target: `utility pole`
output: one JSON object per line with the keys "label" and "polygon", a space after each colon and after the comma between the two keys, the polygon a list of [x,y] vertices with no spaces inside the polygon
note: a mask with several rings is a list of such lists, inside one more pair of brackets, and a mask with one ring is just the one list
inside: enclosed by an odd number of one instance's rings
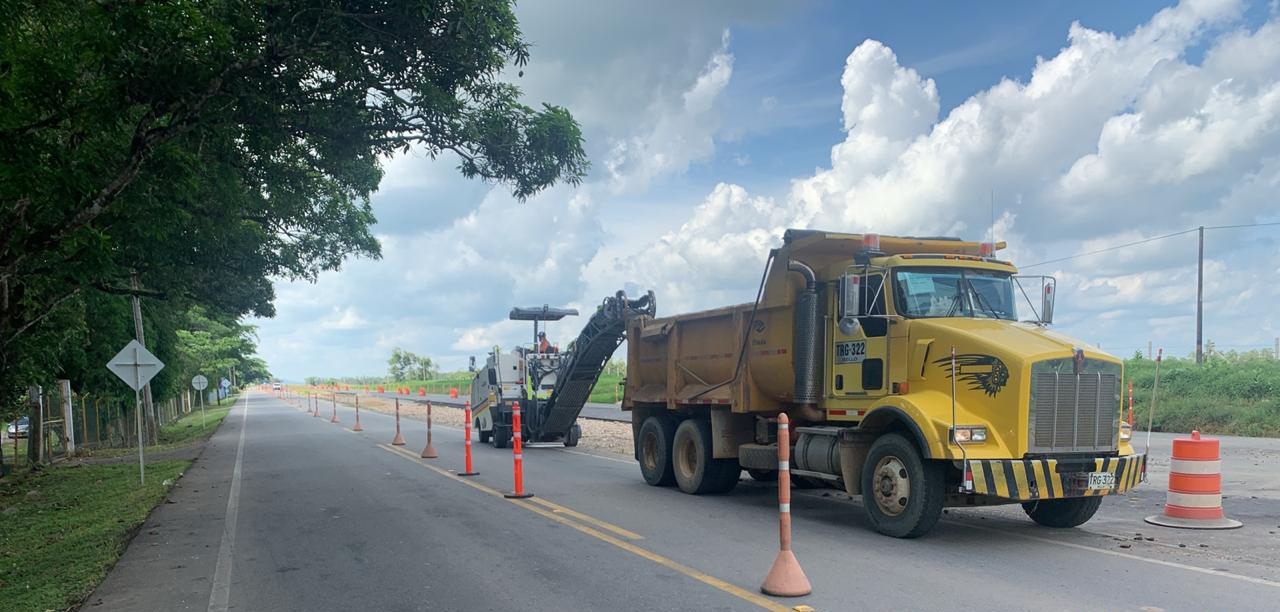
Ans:
{"label": "utility pole", "polygon": [[1275,346],[1273,354],[1273,358],[1280,359],[1280,337],[1275,338]]}
{"label": "utility pole", "polygon": [[[132,313],[135,330],[135,339],[145,348],[146,344],[140,306],[140,299],[138,295],[139,287],[136,271],[131,278],[131,286],[132,292],[131,297]],[[144,412],[154,425],[154,410],[149,382],[144,386],[142,395]],[[140,438],[138,442],[140,446],[144,445],[145,441]]]}
{"label": "utility pole", "polygon": [[1148,342],[1147,358],[1150,359],[1153,357],[1152,350],[1152,342],[1150,339]]}
{"label": "utility pole", "polygon": [[1203,329],[1202,325],[1203,305],[1203,262],[1204,240],[1204,226],[1199,226],[1198,231],[1199,244],[1198,249],[1197,301],[1196,322],[1196,364],[1203,364],[1203,352],[1202,337]]}

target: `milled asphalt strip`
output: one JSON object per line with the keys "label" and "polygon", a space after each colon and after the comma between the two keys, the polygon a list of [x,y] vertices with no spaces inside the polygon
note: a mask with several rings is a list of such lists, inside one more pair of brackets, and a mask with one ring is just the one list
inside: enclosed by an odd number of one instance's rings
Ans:
{"label": "milled asphalt strip", "polygon": [[227,612],[230,590],[230,578],[234,552],[235,536],[241,481],[243,454],[247,429],[248,393],[243,398],[243,409],[241,431],[228,499],[223,531],[207,611],[212,612]]}

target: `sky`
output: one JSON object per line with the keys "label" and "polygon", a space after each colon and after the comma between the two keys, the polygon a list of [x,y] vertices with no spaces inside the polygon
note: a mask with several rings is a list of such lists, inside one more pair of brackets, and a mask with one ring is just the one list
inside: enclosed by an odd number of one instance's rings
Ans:
{"label": "sky", "polygon": [[[395,346],[434,358],[444,370],[464,369],[470,356],[531,341],[532,324],[506,320],[511,306],[571,306],[585,313],[551,325],[551,341],[567,345],[597,303],[618,290],[656,292],[659,317],[753,300],[767,253],[787,228],[994,239],[1010,244],[1001,254],[1029,273],[1054,275],[1059,285],[1054,329],[1123,357],[1152,344],[1178,357],[1195,351],[1196,232],[1064,261],[1055,260],[1195,228],[1280,222],[1280,5],[1222,0],[1055,3],[878,3],[719,1],[667,4],[542,0],[519,3],[516,11],[533,56],[521,74],[507,74],[529,103],[565,105],[582,125],[592,170],[580,187],[557,186],[520,203],[502,187],[459,177],[456,158],[412,152],[385,160],[386,178],[372,200],[383,258],[350,261],[312,283],[276,280],[277,317],[257,320],[260,354],[279,378],[381,375]],[[1280,332],[1280,226],[1207,230],[1204,248],[1204,335],[1222,350],[1270,348]]]}

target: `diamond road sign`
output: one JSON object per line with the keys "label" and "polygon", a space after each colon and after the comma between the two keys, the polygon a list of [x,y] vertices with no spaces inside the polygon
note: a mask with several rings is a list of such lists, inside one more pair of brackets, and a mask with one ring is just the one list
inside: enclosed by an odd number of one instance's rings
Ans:
{"label": "diamond road sign", "polygon": [[220,386],[225,389],[225,388],[229,388],[231,385],[230,381],[225,378],[222,378],[220,382]]}
{"label": "diamond road sign", "polygon": [[197,375],[193,377],[191,383],[193,388],[197,390],[204,390],[208,385],[208,379],[203,375]]}
{"label": "diamond road sign", "polygon": [[114,357],[108,363],[106,367],[136,391],[146,385],[165,365],[136,340],[132,340]]}

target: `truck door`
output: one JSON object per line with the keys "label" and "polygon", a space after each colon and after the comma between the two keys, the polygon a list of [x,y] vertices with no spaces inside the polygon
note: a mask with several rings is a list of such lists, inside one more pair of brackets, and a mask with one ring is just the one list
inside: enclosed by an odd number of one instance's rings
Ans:
{"label": "truck door", "polygon": [[886,395],[888,334],[888,321],[885,317],[885,297],[883,289],[883,274],[877,272],[860,275],[858,298],[863,306],[861,311],[867,315],[858,318],[860,323],[851,334],[847,334],[836,325],[833,336],[834,340],[831,388],[831,394],[836,397],[876,397]]}

